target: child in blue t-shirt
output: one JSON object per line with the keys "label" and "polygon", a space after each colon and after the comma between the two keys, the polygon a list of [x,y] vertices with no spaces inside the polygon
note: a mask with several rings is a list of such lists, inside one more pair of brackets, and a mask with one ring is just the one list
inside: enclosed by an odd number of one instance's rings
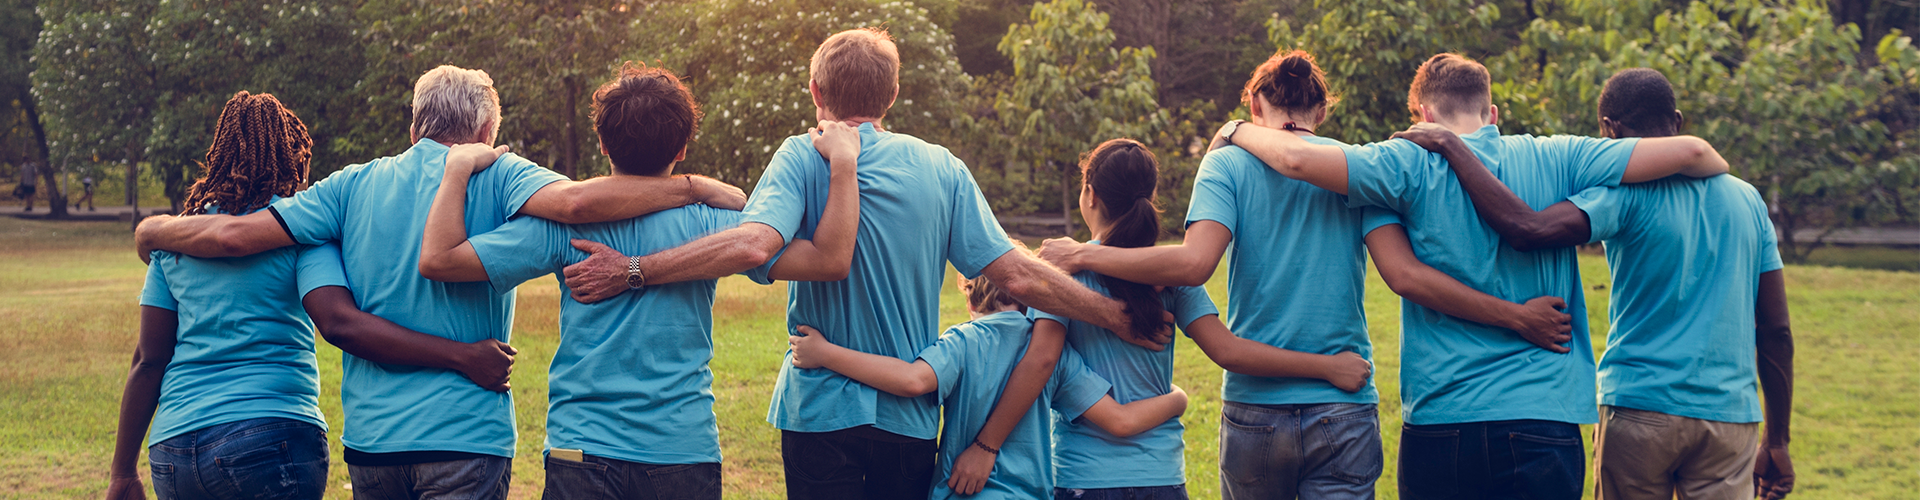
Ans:
{"label": "child in blue t-shirt", "polygon": [[[978,438],[1014,368],[1032,345],[1039,351],[1062,348],[1065,336],[1031,338],[1033,322],[1024,314],[1025,307],[983,275],[971,280],[960,277],[959,287],[966,296],[972,320],[949,328],[937,343],[919,353],[916,361],[860,352],[833,344],[828,336],[805,325],[798,328],[804,336],[790,336],[793,365],[806,369],[828,369],[886,392],[903,397],[917,397],[938,391],[945,423],[940,436],[937,475],[929,497],[939,499],[968,495],[983,499],[1048,497],[1054,490],[1049,407],[1065,421],[1082,420],[1119,437],[1135,435],[1181,415],[1187,404],[1187,395],[1175,386],[1170,393],[1121,405],[1109,393],[1112,385],[1088,369],[1074,351],[1066,348],[1038,399],[1023,415],[999,447],[991,447]],[[965,451],[976,447],[988,453],[989,462],[975,465],[992,472],[982,481],[955,471]]]}

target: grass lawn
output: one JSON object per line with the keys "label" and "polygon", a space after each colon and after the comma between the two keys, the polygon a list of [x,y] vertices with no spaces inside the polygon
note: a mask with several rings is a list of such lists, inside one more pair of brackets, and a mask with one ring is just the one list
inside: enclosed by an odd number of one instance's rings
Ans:
{"label": "grass lawn", "polygon": [[[51,223],[0,218],[0,375],[0,498],[98,497],[105,487],[120,394],[137,331],[137,296],[145,268],[132,254],[129,234],[120,223]],[[1920,489],[1920,332],[1920,273],[1792,266],[1786,270],[1798,348],[1794,456],[1799,475],[1797,498],[1898,498]],[[781,498],[783,491],[777,431],[763,421],[768,397],[784,348],[784,286],[760,287],[738,277],[723,280],[715,309],[716,387],[728,498]],[[557,344],[557,287],[549,278],[522,287],[514,343],[521,351],[514,385],[521,437],[515,467],[513,498],[535,498],[540,492],[546,367]],[[1185,419],[1189,486],[1194,498],[1216,498],[1220,371],[1184,338],[1177,347],[1176,381],[1194,397]],[[1366,301],[1376,348],[1387,466],[1380,483],[1381,497],[1392,499],[1398,431],[1398,300],[1372,275]],[[1605,261],[1595,254],[1581,257],[1592,324],[1603,338],[1607,297]],[[342,422],[338,401],[339,351],[321,343],[322,406],[329,422]],[[330,429],[334,460],[328,498],[349,498],[336,428]],[[943,302],[943,320],[949,324],[965,319],[961,298],[949,287]],[[1224,305],[1226,280],[1219,273],[1208,289]]]}

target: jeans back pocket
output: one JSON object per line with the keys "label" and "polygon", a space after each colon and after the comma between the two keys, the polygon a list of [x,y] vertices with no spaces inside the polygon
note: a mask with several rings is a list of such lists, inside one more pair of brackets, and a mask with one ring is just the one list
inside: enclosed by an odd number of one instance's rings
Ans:
{"label": "jeans back pocket", "polygon": [[1423,429],[1412,426],[1404,426],[1402,433],[1399,461],[1399,491],[1403,499],[1447,498],[1458,493],[1458,471],[1460,431],[1456,429]]}

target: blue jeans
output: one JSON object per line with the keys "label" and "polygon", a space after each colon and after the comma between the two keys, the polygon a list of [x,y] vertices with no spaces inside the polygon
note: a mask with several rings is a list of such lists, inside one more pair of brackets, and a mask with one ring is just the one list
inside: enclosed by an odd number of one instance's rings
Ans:
{"label": "blue jeans", "polygon": [[1401,443],[1399,489],[1401,498],[1409,500],[1444,499],[1499,499],[1512,498],[1577,500],[1581,497],[1585,473],[1583,439],[1577,424],[1535,420],[1514,420],[1455,424],[1404,426]]}
{"label": "blue jeans", "polygon": [[180,499],[320,499],[326,486],[328,460],[325,430],[311,423],[281,418],[261,418],[214,425],[177,436],[149,446],[149,460],[154,490],[159,500]]}
{"label": "blue jeans", "polygon": [[569,500],[641,498],[667,500],[719,500],[722,496],[721,464],[715,463],[657,465],[585,455],[579,462],[550,457],[545,458],[546,479],[543,500]]}
{"label": "blue jeans", "polygon": [[511,473],[511,459],[497,456],[486,456],[481,458],[403,465],[368,466],[348,464],[355,500],[445,500],[503,499],[507,497]]}
{"label": "blue jeans", "polygon": [[1220,474],[1222,497],[1229,499],[1272,499],[1373,498],[1375,485],[1383,469],[1383,457],[1376,405],[1340,403],[1289,405],[1255,405],[1227,402],[1223,406],[1220,435]]}
{"label": "blue jeans", "polygon": [[1094,489],[1079,489],[1055,488],[1054,500],[1187,500],[1188,496],[1183,484],[1179,485]]}

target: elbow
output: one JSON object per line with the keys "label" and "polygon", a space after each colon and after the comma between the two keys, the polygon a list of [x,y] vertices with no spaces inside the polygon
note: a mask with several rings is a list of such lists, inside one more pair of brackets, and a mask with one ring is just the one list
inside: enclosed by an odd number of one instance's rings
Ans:
{"label": "elbow", "polygon": [[1148,422],[1146,418],[1129,415],[1119,424],[1117,429],[1112,429],[1108,432],[1116,437],[1125,438],[1137,435],[1157,426],[1158,422]]}
{"label": "elbow", "polygon": [[444,265],[434,256],[423,256],[417,266],[417,270],[421,276],[429,280],[441,282],[452,282],[457,281],[451,270]]}
{"label": "elbow", "polygon": [[1037,287],[1032,278],[1024,272],[1014,272],[1001,277],[992,277],[992,282],[1023,303],[1027,303],[1034,296]]}
{"label": "elbow", "polygon": [[1216,266],[1210,264],[1202,259],[1192,259],[1185,263],[1184,267],[1174,281],[1177,286],[1197,287],[1205,285],[1211,278]]}
{"label": "elbow", "polygon": [[253,253],[245,241],[242,229],[233,224],[226,224],[214,232],[214,248],[218,253],[215,257],[231,257],[249,255]]}
{"label": "elbow", "polygon": [[916,397],[937,391],[938,387],[937,379],[930,372],[925,376],[917,376],[912,379],[904,389],[912,394],[903,394],[900,396],[909,397]]}
{"label": "elbow", "polygon": [[[1392,292],[1399,296],[1404,297],[1412,293],[1412,279],[1405,271],[1389,266],[1376,266],[1382,280]],[[1234,371],[1230,367],[1228,371]]]}
{"label": "elbow", "polygon": [[561,205],[560,220],[554,221],[566,224],[582,224],[592,222],[595,216],[592,205],[584,196],[569,196]]}
{"label": "elbow", "polygon": [[[758,245],[749,245],[739,249],[735,254],[733,265],[728,267],[736,269],[750,269],[764,265],[773,258],[777,250],[765,248]],[[847,273],[846,267],[842,267],[839,271],[840,276],[844,277]]]}

